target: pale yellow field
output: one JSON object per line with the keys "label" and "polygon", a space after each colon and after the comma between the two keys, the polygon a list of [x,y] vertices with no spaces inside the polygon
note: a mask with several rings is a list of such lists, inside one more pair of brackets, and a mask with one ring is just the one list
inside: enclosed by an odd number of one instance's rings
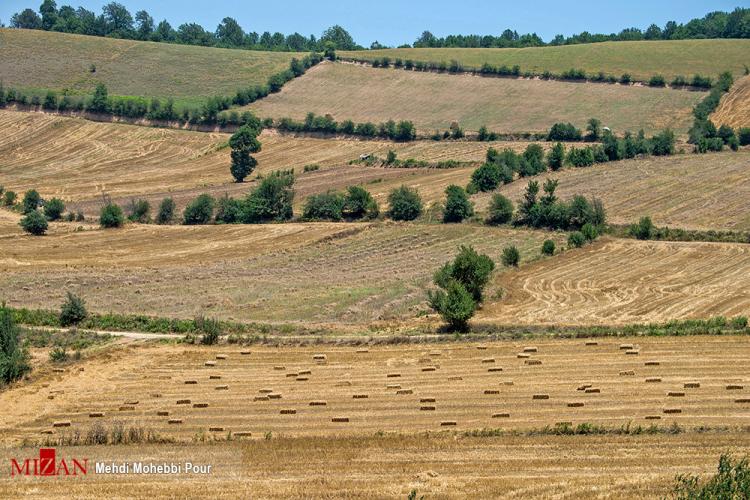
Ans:
{"label": "pale yellow field", "polygon": [[746,76],[734,84],[729,93],[724,95],[717,110],[712,114],[710,118],[717,126],[726,125],[736,128],[745,127],[750,127],[750,76]]}
{"label": "pale yellow field", "polygon": [[692,122],[691,108],[705,95],[701,92],[616,85],[516,79],[488,78],[476,76],[427,73],[390,69],[378,69],[343,63],[324,63],[309,71],[306,75],[287,84],[281,91],[249,106],[259,116],[276,118],[289,117],[302,120],[309,111],[321,115],[330,114],[339,121],[350,119],[356,122],[381,122],[391,120],[413,120],[420,134],[429,135],[436,129],[447,130],[454,120],[467,130],[476,131],[483,125],[496,132],[546,132],[555,122],[570,122],[583,129],[588,119],[594,117],[616,131],[645,129],[647,133],[669,127],[678,132],[686,132]]}

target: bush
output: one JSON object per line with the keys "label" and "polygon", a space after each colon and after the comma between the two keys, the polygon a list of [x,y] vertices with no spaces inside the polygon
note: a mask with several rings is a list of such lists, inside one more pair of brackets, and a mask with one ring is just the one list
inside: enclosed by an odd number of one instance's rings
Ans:
{"label": "bush", "polygon": [[12,206],[16,203],[17,197],[16,193],[13,191],[9,190],[4,192],[3,199],[3,205],[6,206]]}
{"label": "bush", "polygon": [[549,169],[553,171],[559,170],[563,167],[565,159],[565,148],[563,144],[558,141],[553,147],[548,155],[547,160],[547,164]]}
{"label": "bush", "polygon": [[542,249],[542,254],[550,256],[554,255],[556,248],[555,242],[551,240],[548,239],[543,242]]}
{"label": "bush", "polygon": [[583,246],[587,241],[585,235],[579,231],[577,231],[570,234],[568,240],[568,246],[571,248],[579,248]]}
{"label": "bush", "polygon": [[32,189],[27,191],[24,195],[22,202],[22,210],[25,215],[29,213],[37,210],[41,203],[41,198],[39,194],[36,190]]}
{"label": "bush", "polygon": [[448,325],[449,331],[464,332],[468,331],[468,321],[475,313],[477,306],[470,293],[458,281],[452,280],[445,286],[445,291],[439,290],[432,292],[428,292],[428,299],[430,307],[437,312]]}
{"label": "bush", "polygon": [[143,199],[139,199],[137,200],[131,199],[129,210],[128,220],[132,222],[145,223],[150,222],[150,205],[148,201]]}
{"label": "bush", "polygon": [[183,215],[183,223],[186,225],[197,225],[210,223],[213,216],[213,212],[215,207],[215,199],[206,193],[200,195],[186,206]]}
{"label": "bush", "polygon": [[506,197],[500,194],[494,194],[491,200],[486,221],[487,224],[492,225],[507,224],[512,220],[514,208],[512,202]]}
{"label": "bush", "polygon": [[481,303],[483,299],[483,291],[489,279],[491,273],[494,269],[494,262],[486,255],[479,254],[471,247],[461,246],[458,253],[453,262],[446,263],[434,276],[434,282],[442,288],[446,289],[451,280],[459,282],[471,295],[475,302]]}
{"label": "bush", "polygon": [[750,145],[750,127],[744,127],[746,128],[741,128],[738,130],[738,134],[739,144],[743,146],[748,145]]}
{"label": "bush", "polygon": [[379,215],[379,207],[377,203],[369,192],[360,186],[348,186],[344,202],[343,213],[344,217],[351,220],[363,219],[370,220],[376,219]]}
{"label": "bush", "polygon": [[125,219],[121,208],[117,205],[109,201],[100,211],[100,224],[102,228],[117,228],[122,227]]}
{"label": "bush", "polygon": [[231,150],[231,162],[230,171],[236,182],[243,182],[246,177],[254,170],[257,165],[257,160],[250,154],[259,152],[261,149],[261,144],[257,137],[260,132],[260,128],[249,125],[243,125],[230,138],[229,143]]}
{"label": "bush", "polygon": [[581,149],[573,147],[569,151],[567,159],[569,163],[575,167],[588,167],[594,165],[594,157],[593,150],[589,147],[581,148]]}
{"label": "bush", "polygon": [[44,213],[47,219],[51,221],[55,221],[60,219],[65,209],[65,206],[61,199],[53,198],[44,204]]}
{"label": "bush", "polygon": [[443,217],[443,223],[456,223],[461,222],[467,218],[473,216],[474,212],[473,205],[470,201],[464,189],[455,185],[451,185],[446,188],[446,202]]}
{"label": "bush", "polygon": [[18,338],[18,330],[15,324],[11,310],[6,307],[4,303],[0,307],[0,385],[4,384],[8,384],[21,378],[27,373],[31,371],[31,367],[29,363],[30,358],[27,351],[21,345]]}
{"label": "bush", "polygon": [[549,141],[578,141],[582,139],[582,135],[581,131],[577,129],[570,123],[555,123],[548,132],[547,139]]}
{"label": "bush", "polygon": [[594,241],[599,235],[598,231],[592,224],[587,222],[581,228],[580,232],[583,234],[587,241]]}
{"label": "bush", "polygon": [[329,192],[309,196],[306,201],[303,212],[303,218],[307,220],[317,220],[340,221],[343,219],[343,211],[345,203],[344,196],[339,193],[328,191]]}
{"label": "bush", "polygon": [[279,222],[291,219],[293,215],[293,206],[294,192],[292,188],[294,181],[294,175],[290,172],[275,172],[262,180],[259,186],[250,193],[243,204],[243,223]]}
{"label": "bush", "polygon": [[172,223],[174,219],[176,207],[173,199],[169,197],[163,199],[159,206],[158,212],[156,218],[156,223],[161,225],[168,224]]}
{"label": "bush", "polygon": [[511,245],[504,248],[502,252],[501,259],[502,263],[507,267],[518,267],[520,260],[520,253],[517,247],[513,245]]}
{"label": "bush", "polygon": [[37,211],[34,211],[29,213],[20,220],[19,224],[25,232],[37,236],[45,234],[48,228],[48,224],[45,217]]}
{"label": "bush", "polygon": [[681,475],[677,476],[673,492],[674,497],[681,500],[724,499],[745,499],[750,498],[750,465],[747,458],[739,460],[733,460],[731,456],[722,453],[719,462],[717,474],[702,482],[700,477],[692,475]]}
{"label": "bush", "polygon": [[663,76],[661,75],[653,75],[648,82],[649,86],[654,87],[662,87],[666,86],[666,82]]}
{"label": "bush", "polygon": [[68,353],[65,347],[61,346],[56,346],[50,350],[49,354],[49,358],[51,362],[56,363],[63,363],[68,361],[69,357]]}
{"label": "bush", "polygon": [[651,151],[653,155],[660,156],[673,155],[675,152],[675,138],[674,133],[668,129],[652,137],[651,142]]}
{"label": "bush", "polygon": [[410,221],[415,219],[421,215],[423,208],[422,200],[417,190],[403,185],[391,191],[388,198],[389,206],[388,216],[397,221]]}
{"label": "bush", "polygon": [[649,216],[645,216],[640,219],[638,223],[631,226],[629,231],[632,236],[640,240],[648,240],[652,238],[655,230],[655,228]]}
{"label": "bush", "polygon": [[194,319],[196,329],[200,332],[202,332],[201,340],[201,344],[206,345],[215,345],[218,341],[221,334],[221,326],[219,321],[211,318],[207,318],[201,315]]}
{"label": "bush", "polygon": [[216,207],[215,222],[218,224],[232,224],[237,223],[241,220],[242,212],[241,203],[233,198],[229,197],[226,193],[217,202]]}
{"label": "bush", "polygon": [[472,173],[471,182],[478,190],[484,192],[491,191],[497,188],[502,179],[501,171],[498,165],[494,163],[487,162],[480,166]]}
{"label": "bush", "polygon": [[81,322],[87,317],[87,311],[85,307],[85,301],[80,297],[70,292],[67,292],[67,297],[64,303],[62,304],[59,319],[61,326],[66,327],[79,324]]}

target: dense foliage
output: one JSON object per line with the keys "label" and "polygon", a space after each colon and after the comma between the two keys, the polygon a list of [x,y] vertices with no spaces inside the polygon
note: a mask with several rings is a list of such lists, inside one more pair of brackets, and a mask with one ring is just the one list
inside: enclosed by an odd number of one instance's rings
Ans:
{"label": "dense foliage", "polygon": [[389,207],[388,215],[394,220],[401,221],[410,221],[415,219],[421,215],[423,207],[422,200],[417,190],[403,185],[391,191],[388,197]]}
{"label": "dense foliage", "polygon": [[3,303],[0,307],[0,385],[7,384],[22,378],[25,374],[32,370],[29,363],[30,359],[28,352],[24,349],[19,341],[17,328],[10,309]]}
{"label": "dense foliage", "polygon": [[122,209],[116,204],[109,202],[100,210],[100,225],[104,228],[114,228],[121,227],[124,223],[125,218]]}

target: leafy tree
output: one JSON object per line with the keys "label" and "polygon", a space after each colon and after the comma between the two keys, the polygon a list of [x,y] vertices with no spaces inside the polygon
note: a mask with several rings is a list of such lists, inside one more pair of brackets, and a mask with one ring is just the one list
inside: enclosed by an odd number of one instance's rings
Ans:
{"label": "leafy tree", "polygon": [[53,198],[44,203],[44,214],[49,221],[55,221],[60,219],[65,209],[65,206],[63,201],[57,198]]}
{"label": "leafy tree", "polygon": [[498,187],[502,179],[502,173],[498,164],[491,162],[486,162],[475,170],[472,174],[471,179],[472,184],[475,186],[481,191],[485,192],[494,190]]}
{"label": "leafy tree", "polygon": [[547,160],[547,164],[550,170],[555,171],[559,170],[563,167],[565,159],[565,147],[561,142],[557,142],[553,147],[548,155]]}
{"label": "leafy tree", "polygon": [[587,130],[586,140],[592,142],[597,141],[601,138],[602,134],[602,130],[601,121],[595,118],[592,118],[588,121],[586,130]]}
{"label": "leafy tree", "polygon": [[99,83],[96,87],[93,96],[90,106],[89,105],[89,110],[94,112],[105,113],[109,110],[108,93],[107,87],[103,83]]}
{"label": "leafy tree", "polygon": [[738,132],[739,144],[743,146],[748,145],[750,145],[750,127],[743,127],[745,128],[740,128]]}
{"label": "leafy tree", "polygon": [[13,206],[16,202],[17,196],[15,192],[10,190],[4,192],[3,199],[3,205],[6,206]]}
{"label": "leafy tree", "polygon": [[148,201],[143,199],[131,199],[128,218],[131,222],[146,223],[150,222],[150,205]]}
{"label": "leafy tree", "polygon": [[173,199],[168,197],[163,199],[159,206],[156,219],[156,224],[170,224],[174,219],[176,207]]}
{"label": "leafy tree", "polygon": [[80,297],[68,291],[66,301],[62,304],[59,318],[61,326],[66,327],[79,324],[86,319],[88,313],[85,307],[85,301]]}
{"label": "leafy tree", "polygon": [[44,0],[39,8],[42,20],[42,28],[47,31],[51,30],[56,23],[58,19],[58,13],[56,3],[54,0]]}
{"label": "leafy tree", "polygon": [[188,225],[198,225],[211,223],[210,222],[212,218],[215,205],[215,200],[210,195],[203,193],[187,205],[183,213],[183,224]]}
{"label": "leafy tree", "polygon": [[597,230],[591,223],[587,222],[582,226],[580,231],[583,234],[587,241],[594,241],[599,235]]}
{"label": "leafy tree", "polygon": [[294,175],[281,172],[277,172],[263,179],[258,187],[251,192],[243,203],[243,223],[279,222],[291,219],[293,215],[292,207],[294,194],[292,187],[294,182]]}
{"label": "leafy tree", "polygon": [[421,198],[417,190],[403,185],[398,188],[392,190],[388,197],[389,207],[388,215],[394,220],[401,221],[410,221],[415,219],[421,215],[423,207]]}
{"label": "leafy tree", "polygon": [[723,140],[725,144],[728,144],[731,138],[735,137],[734,130],[729,126],[724,124],[720,126],[717,132],[717,136]]}
{"label": "leafy tree", "polygon": [[332,42],[334,50],[356,50],[357,46],[352,37],[344,28],[338,25],[334,25],[326,30],[320,38],[320,42],[323,47],[328,48],[327,42]]}
{"label": "leafy tree", "polygon": [[505,224],[509,223],[512,219],[514,209],[512,201],[500,194],[494,194],[490,202],[488,216],[486,220],[486,224],[494,225]]}
{"label": "leafy tree", "polygon": [[393,139],[400,141],[410,141],[416,139],[416,129],[414,125],[411,121],[400,121],[396,126],[396,130]]}
{"label": "leafy tree", "polygon": [[339,193],[328,191],[328,192],[309,196],[306,201],[303,212],[303,218],[309,220],[320,220],[341,221],[343,218],[343,211],[345,203],[345,197]]}
{"label": "leafy tree", "polygon": [[674,133],[668,129],[652,137],[651,141],[651,149],[653,154],[657,156],[667,155],[671,155],[675,153],[675,138]]}
{"label": "leafy tree", "polygon": [[661,75],[654,75],[650,78],[649,82],[649,86],[654,87],[662,87],[666,86],[666,82],[663,76]]}
{"label": "leafy tree", "polygon": [[542,250],[542,254],[550,256],[554,255],[556,248],[555,242],[552,240],[548,240],[543,241]]}
{"label": "leafy tree", "polygon": [[8,384],[20,379],[27,373],[31,371],[30,360],[30,356],[19,341],[18,329],[15,324],[11,310],[3,302],[0,306],[0,384]]}
{"label": "leafy tree", "polygon": [[235,19],[229,17],[225,17],[218,26],[215,34],[217,42],[221,45],[227,47],[238,47],[242,45],[245,35],[243,30]]}
{"label": "leafy tree", "polygon": [[218,224],[231,224],[238,223],[242,217],[242,206],[240,202],[230,197],[225,192],[225,195],[218,199],[216,206],[215,222]]}
{"label": "leafy tree", "polygon": [[579,248],[586,244],[586,238],[579,230],[570,234],[568,240],[568,246],[571,248]]}
{"label": "leafy tree", "polygon": [[443,217],[443,223],[454,223],[461,222],[467,218],[473,216],[474,212],[473,205],[470,201],[464,189],[455,185],[451,185],[446,188],[446,202]]}
{"label": "leafy tree", "polygon": [[544,149],[538,144],[529,144],[523,154],[519,169],[520,176],[529,176],[536,175],[546,170],[546,166],[544,162]]}
{"label": "leafy tree", "polygon": [[630,234],[636,238],[640,240],[647,240],[651,239],[655,231],[655,228],[652,222],[650,217],[645,216],[640,219],[638,223],[631,226],[630,230]]}
{"label": "leafy tree", "polygon": [[43,29],[43,24],[42,19],[36,12],[28,8],[20,12],[15,14],[11,17],[10,24],[11,27],[21,29],[34,29],[38,30]]}
{"label": "leafy tree", "polygon": [[19,224],[25,232],[29,233],[36,236],[41,236],[48,230],[48,224],[46,219],[42,214],[37,211],[33,211],[24,216],[20,221]]}
{"label": "leafy tree", "polygon": [[386,164],[389,165],[396,163],[397,159],[397,155],[395,151],[389,148],[386,159]]}
{"label": "leafy tree", "polygon": [[494,268],[494,263],[487,255],[479,254],[471,247],[461,246],[458,253],[453,262],[446,263],[434,276],[434,282],[442,288],[446,289],[450,281],[456,281],[462,285],[471,295],[475,302],[481,303],[483,299],[483,291]]}
{"label": "leafy tree", "polygon": [[548,132],[547,141],[579,141],[582,137],[581,131],[577,129],[570,123],[555,123]]}
{"label": "leafy tree", "polygon": [[236,182],[243,182],[246,177],[253,171],[257,164],[257,160],[250,153],[258,153],[261,149],[261,144],[257,137],[261,129],[247,125],[243,125],[230,138],[229,143],[231,150],[231,165],[230,170]]}
{"label": "leafy tree", "polygon": [[443,319],[448,325],[449,331],[464,332],[468,331],[468,322],[475,313],[477,306],[471,295],[462,284],[454,280],[450,280],[446,285],[444,290],[428,291],[428,301],[431,308],[440,314]]}
{"label": "leafy tree", "polygon": [[100,212],[100,224],[102,228],[118,228],[123,226],[125,218],[122,209],[117,205],[111,202],[110,202],[103,206]]}
{"label": "leafy tree", "polygon": [[103,16],[108,33],[120,38],[128,38],[132,37],[133,27],[133,20],[132,16],[125,6],[117,2],[112,2],[103,6]]}
{"label": "leafy tree", "polygon": [[347,193],[344,202],[343,213],[344,217],[354,220],[359,219],[364,219],[371,220],[377,218],[379,214],[379,207],[377,203],[369,192],[360,186],[351,186],[347,188]]}
{"label": "leafy tree", "polygon": [[568,153],[567,161],[575,167],[586,167],[594,165],[594,157],[593,150],[589,147],[582,148],[578,148],[572,147]]}
{"label": "leafy tree", "polygon": [[36,190],[32,189],[25,192],[22,202],[22,210],[24,214],[27,214],[37,210],[41,203],[41,198],[39,194]]}
{"label": "leafy tree", "polygon": [[139,40],[149,40],[152,38],[154,31],[154,19],[145,10],[141,10],[136,13],[135,17],[137,36]]}
{"label": "leafy tree", "polygon": [[501,260],[504,266],[509,267],[518,267],[520,260],[520,253],[517,247],[513,245],[509,245],[502,250]]}

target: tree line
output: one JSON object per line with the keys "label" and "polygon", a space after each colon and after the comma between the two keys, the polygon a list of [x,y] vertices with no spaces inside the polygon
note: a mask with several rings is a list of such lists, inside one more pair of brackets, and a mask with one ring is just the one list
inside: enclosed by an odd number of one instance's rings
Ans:
{"label": "tree line", "polygon": [[291,51],[295,52],[322,51],[329,47],[342,50],[352,50],[361,49],[345,29],[337,25],[326,29],[318,40],[314,35],[304,36],[296,32],[292,34],[246,32],[233,17],[224,17],[213,32],[194,22],[180,24],[176,29],[165,19],[157,24],[152,16],[145,10],[140,10],[133,15],[125,6],[117,2],[111,2],[104,5],[100,15],[83,7],[74,8],[68,5],[57,7],[55,0],[44,0],[37,11],[27,8],[13,15],[10,20],[10,26],[14,28],[51,31],[103,37],[213,47],[271,51]]}

